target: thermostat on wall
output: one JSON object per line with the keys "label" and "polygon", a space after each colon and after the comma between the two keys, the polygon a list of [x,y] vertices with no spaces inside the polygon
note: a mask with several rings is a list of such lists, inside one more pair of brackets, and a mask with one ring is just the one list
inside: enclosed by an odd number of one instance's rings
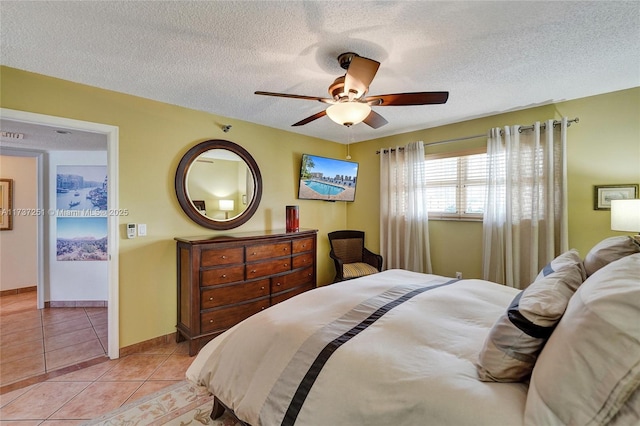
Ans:
{"label": "thermostat on wall", "polygon": [[131,239],[136,237],[136,224],[134,223],[128,223],[127,226],[127,236],[130,240]]}

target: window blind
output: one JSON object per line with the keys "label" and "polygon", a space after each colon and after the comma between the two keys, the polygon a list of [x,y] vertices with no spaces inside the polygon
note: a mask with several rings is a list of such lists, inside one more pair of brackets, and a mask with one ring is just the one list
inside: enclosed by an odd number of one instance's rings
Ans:
{"label": "window blind", "polygon": [[481,219],[484,211],[484,202],[486,190],[486,152],[458,155],[447,157],[425,158],[426,174],[426,183],[428,197],[427,206],[430,216],[434,218],[465,219]]}

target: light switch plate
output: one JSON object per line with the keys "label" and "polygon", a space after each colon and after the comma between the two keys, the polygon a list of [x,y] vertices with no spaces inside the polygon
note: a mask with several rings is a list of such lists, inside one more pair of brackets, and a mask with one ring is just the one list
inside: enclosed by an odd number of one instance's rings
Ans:
{"label": "light switch plate", "polygon": [[138,236],[145,236],[147,235],[147,231],[146,224],[138,224]]}

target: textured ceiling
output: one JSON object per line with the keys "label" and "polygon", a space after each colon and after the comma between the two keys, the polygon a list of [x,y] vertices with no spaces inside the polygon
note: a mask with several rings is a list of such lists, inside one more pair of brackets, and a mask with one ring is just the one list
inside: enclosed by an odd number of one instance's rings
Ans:
{"label": "textured ceiling", "polygon": [[[397,1],[393,2],[233,1],[0,1],[0,62],[4,65],[256,123],[342,143],[364,140],[545,104],[640,86],[640,2],[565,2]],[[352,51],[382,63],[369,91],[370,95],[422,91],[450,91],[449,101],[445,105],[373,107],[390,122],[376,131],[361,123],[348,130],[325,117],[299,128],[290,125],[327,107],[320,102],[257,96],[252,93],[257,90],[326,97],[329,84],[344,72],[335,60],[339,53]]]}

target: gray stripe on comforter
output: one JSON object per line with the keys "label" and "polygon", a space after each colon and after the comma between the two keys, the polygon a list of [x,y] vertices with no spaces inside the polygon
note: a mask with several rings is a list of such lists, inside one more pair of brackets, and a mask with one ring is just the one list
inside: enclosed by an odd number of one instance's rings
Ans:
{"label": "gray stripe on comforter", "polygon": [[[353,337],[363,330],[353,333],[353,329],[368,319],[372,323],[398,304],[399,298],[401,303],[422,292],[459,281],[457,280],[440,280],[427,285],[423,284],[405,285],[396,286],[359,304],[339,318],[324,326],[306,340],[292,358],[272,388],[260,412],[260,419],[262,425],[287,424],[293,424],[310,388],[303,389],[301,394],[300,388],[303,381],[314,383],[315,377],[310,382],[308,375],[315,363],[315,370],[321,369],[325,360],[319,362],[323,363],[318,367],[318,356],[333,342],[348,333]],[[369,317],[376,313],[376,318],[372,321]],[[297,401],[292,401],[295,395]]]}

